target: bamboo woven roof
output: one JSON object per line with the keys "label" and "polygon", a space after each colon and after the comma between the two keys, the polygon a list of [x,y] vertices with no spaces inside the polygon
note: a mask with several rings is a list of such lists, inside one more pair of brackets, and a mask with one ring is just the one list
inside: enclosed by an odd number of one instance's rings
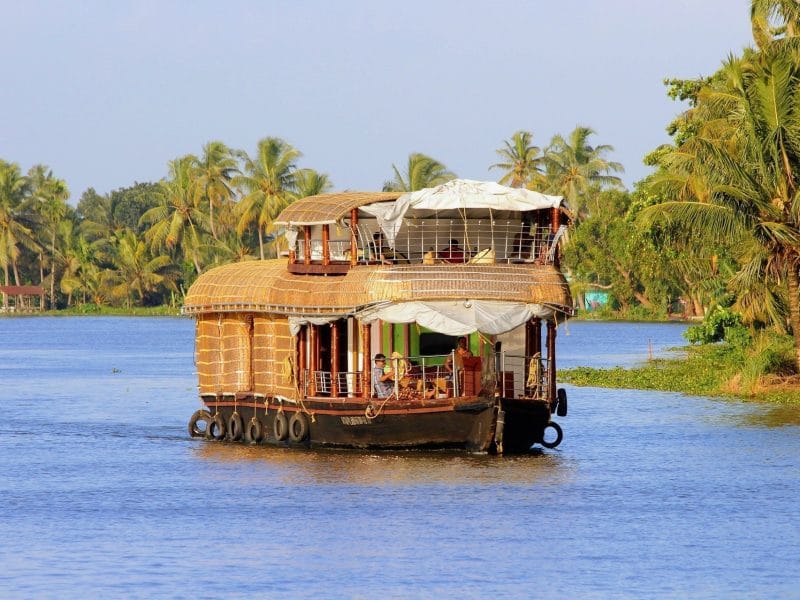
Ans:
{"label": "bamboo woven roof", "polygon": [[186,314],[221,312],[261,312],[291,315],[347,315],[371,305],[394,302],[471,299],[545,304],[568,309],[571,305],[570,291],[561,272],[551,265],[513,264],[472,265],[466,264],[359,266],[352,269],[345,275],[328,277],[289,274],[285,259],[266,261],[249,261],[221,266],[201,275],[188,291],[182,311]]}
{"label": "bamboo woven roof", "polygon": [[280,225],[310,225],[333,224],[350,215],[351,209],[378,202],[393,201],[400,197],[404,192],[343,192],[341,193],[321,194],[300,199],[294,202],[282,211],[274,222]]}

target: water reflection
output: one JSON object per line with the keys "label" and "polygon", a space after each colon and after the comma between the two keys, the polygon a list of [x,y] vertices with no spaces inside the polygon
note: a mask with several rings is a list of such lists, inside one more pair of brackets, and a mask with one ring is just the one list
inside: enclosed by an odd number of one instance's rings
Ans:
{"label": "water reflection", "polygon": [[262,467],[265,473],[278,478],[285,484],[340,484],[413,486],[436,484],[456,485],[497,483],[527,485],[533,482],[566,481],[569,477],[569,468],[558,453],[533,451],[526,455],[501,457],[440,451],[373,452],[319,449],[312,450],[263,446],[247,446],[237,443],[216,443],[197,440],[194,452],[201,460],[237,465],[243,462]]}
{"label": "water reflection", "polygon": [[757,409],[747,414],[743,415],[743,420],[746,425],[774,428],[790,426],[800,426],[800,405],[770,405],[759,403]]}

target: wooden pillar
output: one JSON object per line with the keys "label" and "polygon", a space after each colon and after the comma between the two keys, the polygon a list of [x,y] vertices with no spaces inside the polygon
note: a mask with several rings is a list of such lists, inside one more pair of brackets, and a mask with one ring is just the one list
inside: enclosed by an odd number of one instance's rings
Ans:
{"label": "wooden pillar", "polygon": [[308,327],[309,341],[309,350],[310,354],[308,362],[309,362],[309,396],[316,396],[315,373],[318,369],[318,362],[319,352],[318,343],[317,326],[309,323]]}
{"label": "wooden pillar", "polygon": [[556,360],[555,353],[556,331],[556,324],[552,321],[547,321],[547,337],[546,341],[547,347],[548,369],[548,399],[551,403],[555,400],[556,394]]}
{"label": "wooden pillar", "polygon": [[304,238],[304,265],[311,265],[311,230],[310,226],[303,226]]}
{"label": "wooden pillar", "polygon": [[405,323],[403,326],[403,351],[405,358],[409,357],[411,351],[410,348],[410,338],[411,328],[409,323]]}
{"label": "wooden pillar", "polygon": [[388,330],[389,340],[389,344],[388,355],[395,351],[395,345],[394,341],[395,337],[395,327],[394,323],[389,323]]}
{"label": "wooden pillar", "polygon": [[339,339],[337,321],[330,322],[331,332],[331,397],[335,397],[338,396],[338,375],[340,367],[339,362]]}
{"label": "wooden pillar", "polygon": [[539,353],[541,357],[542,346],[541,333],[542,329],[541,318],[535,317],[532,321],[532,333],[533,343],[531,349],[533,354]]}
{"label": "wooden pillar", "polygon": [[361,324],[362,364],[362,393],[365,398],[369,398],[372,396],[371,381],[371,367],[372,363],[371,356],[371,330],[369,324]]}
{"label": "wooden pillar", "polygon": [[330,227],[327,223],[322,226],[322,257],[323,265],[326,266],[330,264],[330,252],[329,247]]}
{"label": "wooden pillar", "polygon": [[298,350],[298,375],[300,378],[301,388],[305,393],[305,387],[304,382],[307,381],[308,374],[307,372],[308,368],[307,359],[307,330],[306,326],[302,326],[297,336]]}
{"label": "wooden pillar", "polygon": [[532,320],[525,321],[525,337],[524,352],[526,359],[530,359],[533,355],[535,351],[533,350],[535,341],[535,335],[533,331],[534,328]]}
{"label": "wooden pillar", "polygon": [[351,239],[350,242],[350,266],[355,267],[358,262],[357,226],[358,224],[358,209],[356,208],[351,209],[350,228]]}

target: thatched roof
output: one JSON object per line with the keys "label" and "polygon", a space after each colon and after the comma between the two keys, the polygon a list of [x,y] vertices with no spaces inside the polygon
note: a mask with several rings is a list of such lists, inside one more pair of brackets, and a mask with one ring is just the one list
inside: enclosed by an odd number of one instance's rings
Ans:
{"label": "thatched roof", "polygon": [[448,300],[455,299],[498,300],[545,304],[561,307],[571,307],[570,293],[562,274],[553,265],[511,264],[472,265],[464,264],[361,266],[351,269],[346,275],[327,277],[289,274],[285,260],[249,261],[221,266],[201,275],[188,291],[183,310],[186,314],[217,312],[264,312],[299,315],[306,314],[346,315],[368,306],[389,302]]}
{"label": "thatched roof", "polygon": [[273,223],[280,225],[319,225],[336,223],[349,216],[352,209],[369,204],[397,200],[404,192],[341,192],[343,193],[322,194],[299,199],[283,210]]}

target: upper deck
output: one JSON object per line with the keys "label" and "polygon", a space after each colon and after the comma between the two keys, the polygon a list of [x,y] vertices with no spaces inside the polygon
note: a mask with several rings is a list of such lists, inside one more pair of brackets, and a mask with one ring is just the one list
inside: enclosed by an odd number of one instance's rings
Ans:
{"label": "upper deck", "polygon": [[534,263],[541,265],[558,264],[558,244],[570,215],[562,205],[561,198],[521,189],[507,188],[493,183],[455,180],[437,187],[407,194],[350,192],[315,196],[298,200],[283,211],[276,220],[276,224],[285,226],[288,245],[289,271],[298,274],[334,275],[345,273],[356,265],[375,264],[433,265],[438,264],[511,264]]}

